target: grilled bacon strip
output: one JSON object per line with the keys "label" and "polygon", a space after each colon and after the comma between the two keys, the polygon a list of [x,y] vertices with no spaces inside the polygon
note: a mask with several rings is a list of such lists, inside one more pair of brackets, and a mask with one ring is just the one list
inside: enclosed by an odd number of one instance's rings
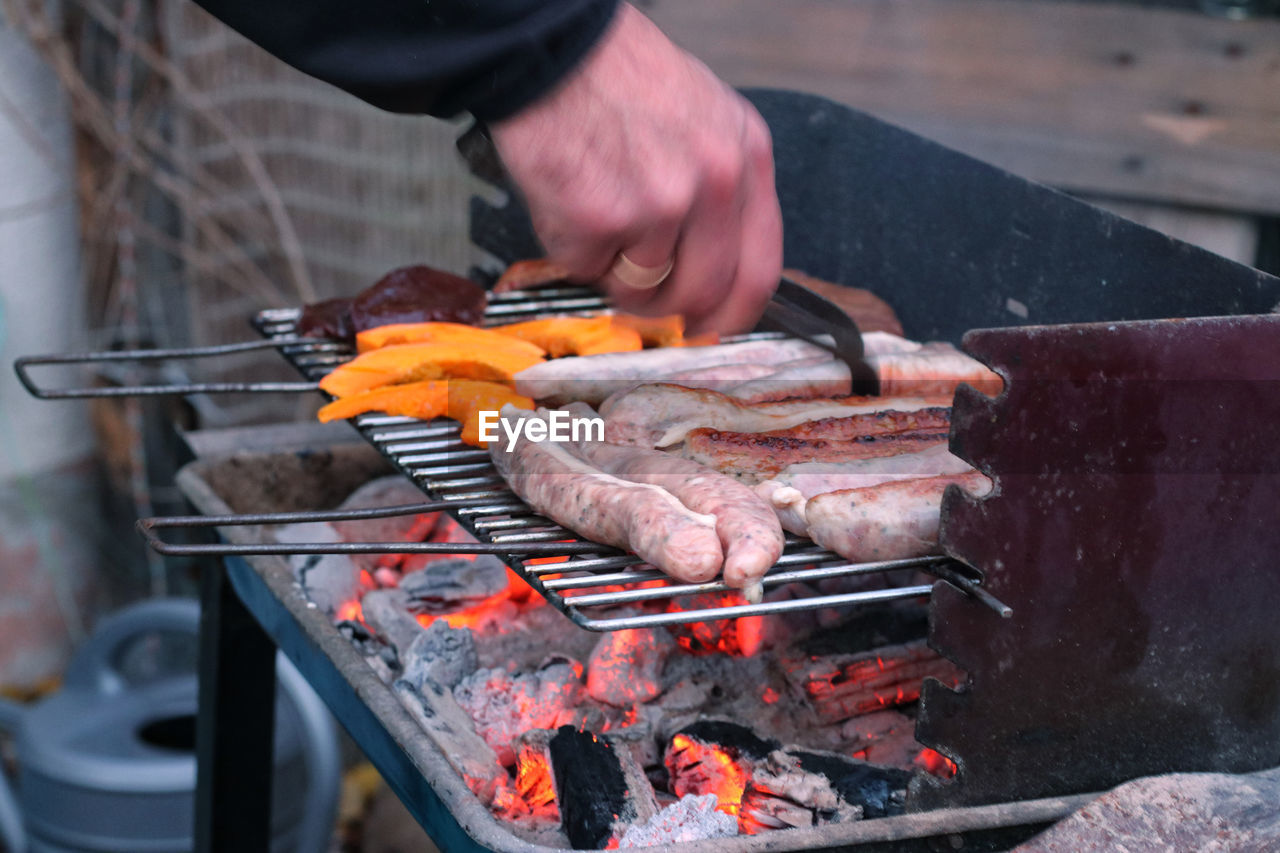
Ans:
{"label": "grilled bacon strip", "polygon": [[787,429],[809,421],[875,413],[886,410],[912,411],[949,404],[949,397],[853,397],[793,400],[748,404],[721,393],[704,389],[692,389],[670,384],[652,384],[637,387],[611,398],[600,410],[605,419],[605,439],[612,442],[657,447],[667,447],[680,442],[694,429],[705,428],[738,432],[761,433]]}
{"label": "grilled bacon strip", "polygon": [[863,414],[806,421],[790,428],[770,431],[762,434],[777,437],[801,439],[824,439],[836,441],[847,441],[872,436],[915,431],[948,431],[950,424],[950,408],[946,406],[932,406],[912,410],[885,409]]}
{"label": "grilled bacon strip", "polygon": [[772,477],[789,465],[806,462],[840,462],[901,455],[943,445],[947,442],[947,433],[927,430],[864,436],[848,440],[808,439],[706,429],[697,429],[688,433],[678,452],[681,456],[748,483],[756,483]]}
{"label": "grilled bacon strip", "polygon": [[[781,526],[769,504],[745,485],[695,462],[653,449],[595,441],[579,441],[569,447],[575,455],[608,474],[631,482],[644,483],[666,489],[692,511],[714,516],[716,529],[725,556],[723,574],[726,585],[748,590],[748,598],[758,600],[759,581],[782,554],[785,542]],[[566,408],[576,417],[594,417],[596,413],[584,404],[574,404]]]}

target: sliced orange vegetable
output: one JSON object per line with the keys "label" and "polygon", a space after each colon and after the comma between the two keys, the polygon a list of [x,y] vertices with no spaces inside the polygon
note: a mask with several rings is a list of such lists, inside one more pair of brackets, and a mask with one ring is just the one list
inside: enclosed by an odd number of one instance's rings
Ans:
{"label": "sliced orange vegetable", "polygon": [[449,382],[442,380],[431,380],[384,387],[338,399],[321,408],[318,413],[319,420],[323,422],[352,417],[367,412],[383,412],[387,414],[429,419],[441,416],[447,412],[449,399]]}
{"label": "sliced orange vegetable", "polygon": [[594,317],[553,317],[496,327],[494,331],[536,344],[553,357],[589,354],[583,350],[594,352],[611,352],[641,349],[640,337],[615,337],[611,316],[603,315]]}
{"label": "sliced orange vegetable", "polygon": [[640,333],[632,329],[611,325],[605,333],[582,340],[576,351],[577,355],[591,355],[609,353],[638,351],[643,348],[643,342]]}
{"label": "sliced orange vegetable", "polygon": [[670,315],[658,317],[648,317],[619,313],[612,316],[614,326],[626,328],[636,331],[640,335],[644,345],[652,347],[675,347],[684,345],[684,318],[679,315]]}
{"label": "sliced orange vegetable", "polygon": [[519,408],[533,410],[536,406],[532,399],[518,394],[507,387],[493,383],[462,380],[450,383],[450,389],[447,415],[462,424],[461,440],[466,444],[479,447],[486,446],[480,439],[480,413],[486,411],[498,412],[505,405],[510,404]]}
{"label": "sliced orange vegetable", "polygon": [[480,412],[498,412],[507,404],[530,410],[535,408],[535,401],[516,393],[507,386],[485,380],[433,380],[388,386],[333,401],[319,410],[318,417],[323,422],[374,412],[427,419],[447,416],[463,424],[461,438],[464,443],[478,447],[485,446],[480,440]]}
{"label": "sliced orange vegetable", "polygon": [[439,322],[424,322],[420,323],[394,324],[372,328],[358,333],[356,337],[357,351],[362,353],[388,346],[411,343],[444,342],[470,344],[525,351],[532,355],[543,355],[542,349],[534,343],[519,340],[492,330],[457,323]]}
{"label": "sliced orange vegetable", "polygon": [[464,378],[504,382],[511,382],[516,373],[542,361],[542,357],[517,349],[449,342],[428,342],[387,346],[367,352],[338,367],[320,381],[320,388],[337,397],[345,397],[386,385],[401,384],[431,379]]}

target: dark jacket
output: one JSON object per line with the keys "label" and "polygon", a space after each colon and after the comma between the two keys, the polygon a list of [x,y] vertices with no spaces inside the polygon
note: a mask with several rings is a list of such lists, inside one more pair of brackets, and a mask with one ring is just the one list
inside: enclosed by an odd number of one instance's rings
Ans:
{"label": "dark jacket", "polygon": [[449,117],[465,111],[484,121],[494,121],[511,115],[546,92],[579,61],[602,35],[619,0],[197,0],[199,5],[286,63],[389,111]]}

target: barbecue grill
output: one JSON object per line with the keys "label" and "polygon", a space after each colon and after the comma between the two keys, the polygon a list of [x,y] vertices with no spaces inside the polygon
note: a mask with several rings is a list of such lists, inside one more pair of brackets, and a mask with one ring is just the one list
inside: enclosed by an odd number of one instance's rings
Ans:
{"label": "barbecue grill", "polygon": [[[1280,281],[1114,217],[826,101],[792,93],[751,92],[774,133],[789,264],[824,278],[868,286],[890,298],[912,338],[958,340],[1005,377],[1007,391],[995,401],[958,393],[951,447],[997,482],[993,498],[975,503],[951,493],[944,505],[943,538],[949,558],[911,562],[941,578],[937,584],[870,590],[786,607],[865,603],[932,592],[932,643],[970,673],[962,692],[927,683],[917,736],[959,765],[954,783],[914,786],[910,805],[921,814],[716,842],[718,849],[788,849],[957,834],[1018,824],[1021,832],[1065,813],[1086,793],[1144,773],[1214,769],[1240,772],[1280,764],[1280,695],[1269,687],[1280,661],[1274,618],[1280,595],[1265,579],[1280,544],[1273,517],[1280,500],[1280,345]],[[239,599],[208,572],[205,609],[213,627],[205,731],[234,710],[261,744],[262,719],[249,720],[243,708],[260,708],[270,643],[240,609],[240,600],[326,696],[417,817],[454,841],[515,850],[524,844],[495,835],[492,820],[472,798],[337,632],[303,602],[270,554],[445,550],[438,544],[271,546],[227,528],[228,570]],[[455,427],[364,415],[356,428],[428,494],[430,508],[448,507],[482,544],[449,551],[495,551],[582,627],[603,630],[766,613],[777,603],[617,618],[590,615],[599,606],[724,588],[716,584],[636,588],[657,576],[632,568],[634,559],[583,541],[533,515],[508,496],[483,455],[457,444]],[[526,214],[511,200],[500,206],[473,201],[473,240],[503,263],[537,254]],[[349,354],[333,344],[301,341],[291,335],[296,310],[266,311],[255,322],[266,341],[242,345],[277,347],[311,380]],[[908,563],[851,565],[793,540],[766,584],[791,576],[877,575]],[[604,307],[595,295],[568,288],[494,299],[490,320]],[[156,529],[204,523],[254,525],[301,516],[230,516],[226,500],[203,495],[196,503],[217,518],[151,522],[148,535],[166,554],[200,552],[160,542]],[[205,820],[222,797],[255,796],[227,766],[207,780]],[[247,645],[233,663],[212,658],[231,635]],[[529,565],[528,558],[567,554],[577,574],[561,577],[567,564]],[[265,390],[311,390],[312,383],[284,383]],[[201,385],[163,392],[249,389]],[[476,160],[478,173],[496,180],[493,164]],[[626,580],[631,590],[598,592]],[[465,150],[484,152],[473,134]]]}

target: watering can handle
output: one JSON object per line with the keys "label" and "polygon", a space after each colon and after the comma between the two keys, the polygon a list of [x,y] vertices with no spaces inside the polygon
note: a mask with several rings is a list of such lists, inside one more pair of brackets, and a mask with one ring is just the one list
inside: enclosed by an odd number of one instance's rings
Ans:
{"label": "watering can handle", "polygon": [[121,692],[126,685],[115,664],[116,653],[129,641],[141,635],[159,631],[198,635],[200,614],[196,601],[183,599],[157,599],[142,602],[105,618],[93,632],[89,640],[77,651],[69,665],[64,682],[66,687],[92,690],[104,695],[112,695]]}

